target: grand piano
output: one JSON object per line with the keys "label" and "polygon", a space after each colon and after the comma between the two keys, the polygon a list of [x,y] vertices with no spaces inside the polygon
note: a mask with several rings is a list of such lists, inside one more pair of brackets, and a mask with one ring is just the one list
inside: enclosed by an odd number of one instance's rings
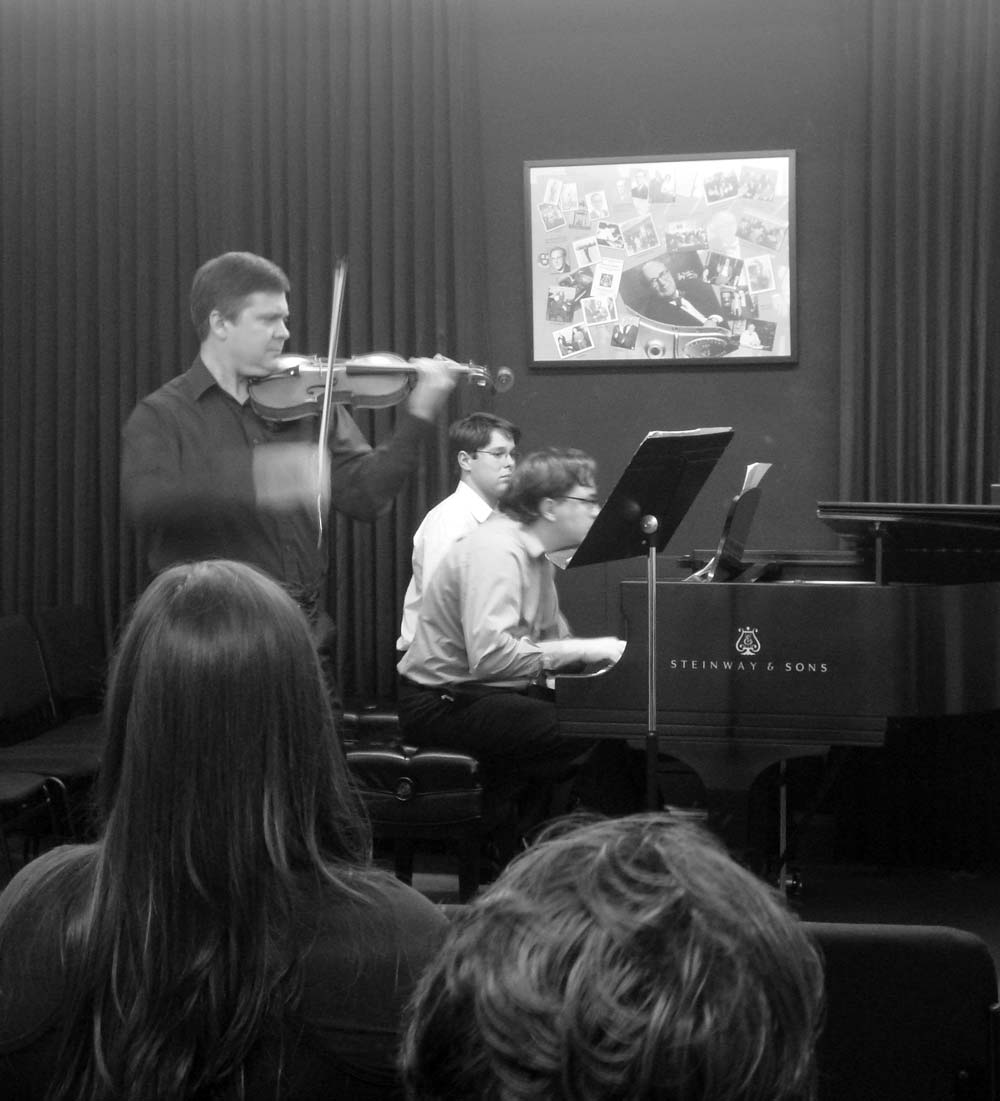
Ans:
{"label": "grand piano", "polygon": [[[737,845],[745,840],[747,795],[753,779],[767,766],[790,757],[823,753],[833,746],[883,745],[888,723],[909,717],[984,713],[1000,709],[1000,506],[823,502],[816,515],[841,537],[844,549],[830,552],[737,551],[714,570],[711,555],[697,551],[679,560],[691,577],[655,582],[655,731],[660,749],[693,767],[705,785],[710,815],[726,838]],[[620,587],[621,630],[628,643],[621,660],[611,668],[595,674],[557,678],[556,695],[562,731],[579,736],[632,738],[650,734],[648,580],[625,580]]]}

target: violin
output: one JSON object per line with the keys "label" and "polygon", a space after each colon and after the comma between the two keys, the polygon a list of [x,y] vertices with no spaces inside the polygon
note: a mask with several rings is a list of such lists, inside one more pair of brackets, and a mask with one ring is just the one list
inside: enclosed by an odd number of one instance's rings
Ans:
{"label": "violin", "polygon": [[[377,352],[341,360],[336,359],[331,373],[327,356],[285,354],[277,357],[278,371],[263,378],[248,380],[250,405],[257,414],[271,423],[282,423],[321,415],[329,381],[329,401],[359,408],[382,408],[395,405],[404,399],[416,380],[417,368],[402,357],[392,353]],[[502,393],[510,389],[514,381],[513,371],[501,366],[493,376],[489,369],[473,363],[461,364],[448,360],[456,371],[465,376],[470,384]]]}

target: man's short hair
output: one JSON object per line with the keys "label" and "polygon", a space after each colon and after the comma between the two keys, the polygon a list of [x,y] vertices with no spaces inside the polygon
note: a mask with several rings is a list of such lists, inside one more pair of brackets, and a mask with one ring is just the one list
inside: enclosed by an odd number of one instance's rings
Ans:
{"label": "man's short hair", "polygon": [[512,477],[510,487],[501,504],[503,510],[523,522],[529,523],[538,518],[540,503],[546,498],[557,498],[572,492],[575,487],[593,487],[596,483],[596,465],[593,459],[580,450],[548,448],[529,453],[517,466]]}
{"label": "man's short hair", "polygon": [[415,993],[401,1059],[409,1097],[421,1101],[529,1101],[596,1101],[610,1097],[635,1101],[802,1101],[815,1095],[814,1046],[819,1026],[823,981],[820,959],[801,926],[772,889],[735,863],[708,833],[659,813],[566,827],[561,835],[548,835],[509,866],[495,884],[465,909]]}
{"label": "man's short hair", "polygon": [[460,452],[472,453],[488,446],[493,432],[499,432],[510,437],[515,445],[519,442],[521,434],[519,428],[508,420],[487,412],[476,412],[455,421],[449,426],[449,449],[454,460]]}
{"label": "man's short hair", "polygon": [[198,270],[193,279],[190,296],[190,315],[200,342],[208,336],[211,313],[217,309],[224,318],[235,320],[248,297],[255,293],[287,294],[291,287],[285,272],[270,260],[249,252],[228,252],[206,262]]}

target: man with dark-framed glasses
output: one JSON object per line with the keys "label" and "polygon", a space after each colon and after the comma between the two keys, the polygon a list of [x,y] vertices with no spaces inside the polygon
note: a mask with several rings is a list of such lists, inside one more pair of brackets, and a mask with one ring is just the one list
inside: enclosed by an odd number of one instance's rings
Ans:
{"label": "man with dark-framed glasses", "polygon": [[508,420],[487,412],[476,412],[453,422],[449,429],[450,454],[460,473],[455,491],[431,509],[418,527],[413,537],[412,576],[406,591],[397,649],[404,652],[412,641],[424,590],[446,551],[456,540],[473,530],[490,516],[509,487],[518,456],[517,446],[521,431]]}
{"label": "man with dark-framed glasses", "polygon": [[546,449],[529,454],[516,468],[501,510],[451,546],[440,562],[424,592],[413,640],[399,664],[399,722],[407,739],[416,743],[456,749],[474,755],[481,764],[487,800],[487,824],[494,829],[503,856],[510,856],[509,846],[561,807],[578,770],[591,751],[591,743],[560,734],[554,696],[547,683],[552,673],[616,662],[626,643],[614,637],[575,638],[561,613],[550,556],[580,545],[600,510],[593,460],[579,450]]}

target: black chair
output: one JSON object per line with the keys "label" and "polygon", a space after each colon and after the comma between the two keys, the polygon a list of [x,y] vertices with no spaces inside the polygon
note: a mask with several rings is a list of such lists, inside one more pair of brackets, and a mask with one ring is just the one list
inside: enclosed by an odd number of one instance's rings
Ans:
{"label": "black chair", "polygon": [[971,933],[939,926],[806,923],[805,927],[824,955],[827,993],[826,1021],[818,1044],[819,1101],[994,1101],[996,1094],[997,971],[985,941]]}
{"label": "black chair", "polygon": [[88,788],[99,770],[103,746],[103,733],[99,715],[81,715],[64,722],[58,720],[37,638],[26,616],[16,614],[0,618],[0,771],[42,775],[59,789],[65,832],[77,838],[81,833],[71,796]]}
{"label": "black chair", "polygon": [[101,710],[107,671],[107,654],[103,632],[94,611],[79,605],[57,605],[40,610],[33,620],[41,650],[56,711],[61,720],[80,714],[93,714]]}
{"label": "black chair", "polygon": [[403,742],[395,712],[387,709],[371,708],[345,712],[342,723],[346,761],[366,805],[375,839],[391,845],[396,876],[406,883],[412,883],[414,852],[418,842],[446,842],[457,856],[460,900],[470,899],[478,887],[483,798],[478,763],[473,757],[456,751],[407,745]]}
{"label": "black chair", "polygon": [[0,771],[0,844],[8,877],[13,875],[16,869],[10,851],[9,836],[18,832],[22,838],[22,863],[37,851],[37,844],[40,833],[56,834],[57,830],[52,796],[50,788],[51,782],[42,775],[9,771]]}

